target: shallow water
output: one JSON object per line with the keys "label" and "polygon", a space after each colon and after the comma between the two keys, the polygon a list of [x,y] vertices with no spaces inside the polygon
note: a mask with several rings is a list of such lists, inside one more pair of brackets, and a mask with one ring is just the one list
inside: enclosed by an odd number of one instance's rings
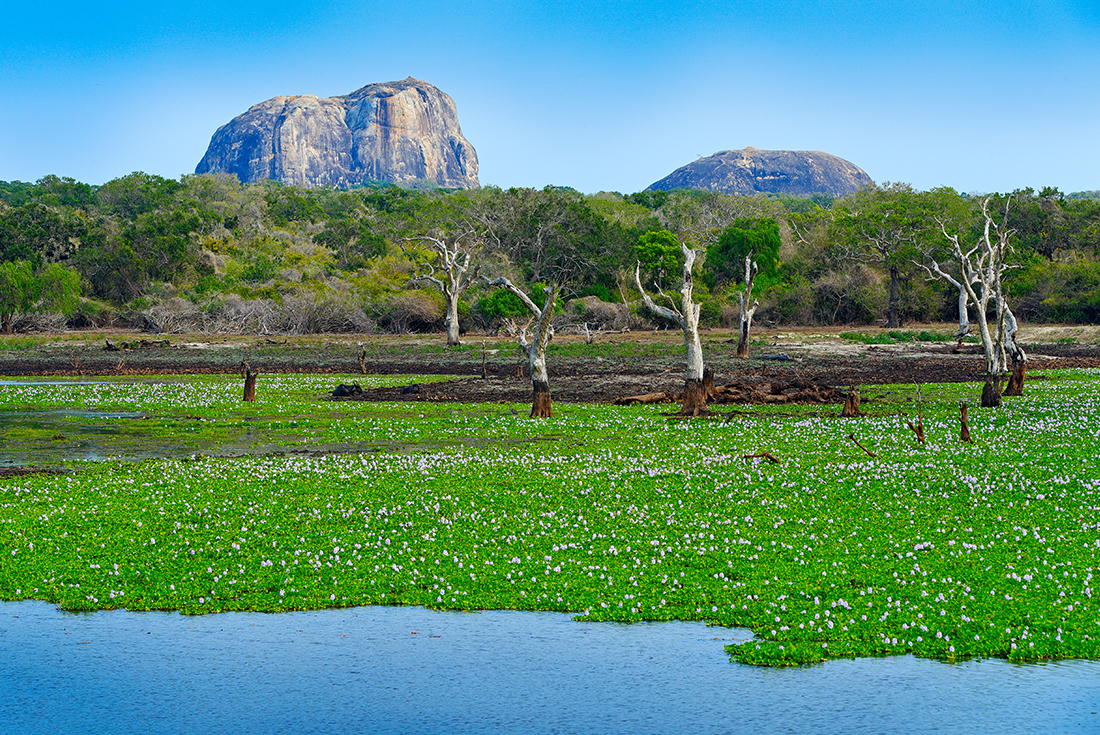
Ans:
{"label": "shallow water", "polygon": [[619,624],[574,622],[564,614],[511,612],[441,613],[420,608],[380,607],[279,614],[239,613],[186,617],[173,613],[61,613],[45,602],[0,603],[0,733],[394,733],[931,733],[1100,733],[1100,661],[1021,666],[995,660],[948,664],[906,657],[837,661],[802,669],[765,669],[731,664],[722,646],[751,633],[690,623]]}

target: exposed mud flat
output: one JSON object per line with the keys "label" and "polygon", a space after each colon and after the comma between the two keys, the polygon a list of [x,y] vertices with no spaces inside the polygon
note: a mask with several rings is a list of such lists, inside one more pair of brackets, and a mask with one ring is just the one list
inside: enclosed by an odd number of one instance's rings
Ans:
{"label": "exposed mud flat", "polygon": [[[111,334],[108,342],[142,345],[134,350],[110,351],[101,337],[65,335],[41,347],[24,350],[0,350],[0,376],[64,376],[240,373],[242,360],[262,373],[455,375],[464,379],[423,385],[417,393],[391,388],[366,390],[358,399],[380,401],[434,401],[528,403],[533,386],[524,372],[525,359],[511,339],[467,335],[463,349],[442,349],[442,335],[328,335],[297,337],[170,335],[147,341],[141,335]],[[893,383],[978,382],[985,364],[979,346],[968,343],[959,352],[954,343],[906,342],[869,346],[841,338],[846,331],[874,335],[883,330],[867,327],[804,327],[755,330],[749,359],[735,358],[736,331],[710,330],[703,333],[705,360],[715,373],[715,385],[745,385],[741,392],[780,395],[794,384],[811,385],[822,396],[830,389]],[[683,390],[682,335],[674,331],[599,334],[593,345],[583,345],[583,336],[566,334],[555,337],[549,357],[550,386],[554,400],[577,403],[609,403],[626,396]],[[1020,339],[1031,359],[1029,370],[1100,367],[1100,326],[1022,326]],[[909,325],[905,331],[931,330],[945,335],[954,333],[954,325]]]}

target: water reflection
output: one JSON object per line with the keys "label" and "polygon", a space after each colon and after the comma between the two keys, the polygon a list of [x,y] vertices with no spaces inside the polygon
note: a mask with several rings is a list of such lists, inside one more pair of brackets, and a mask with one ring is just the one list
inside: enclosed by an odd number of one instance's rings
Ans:
{"label": "water reflection", "polygon": [[107,612],[67,615],[42,602],[0,604],[0,731],[27,733],[268,733],[272,732],[515,733],[864,733],[1100,732],[1100,662],[1073,662],[1021,667],[995,660],[950,665],[907,657],[832,662],[806,669],[761,669],[730,664],[723,643],[749,633],[688,623],[622,625],[575,623],[565,614],[513,612],[442,613],[416,608],[375,607],[273,615],[237,613],[187,618],[174,613]]}

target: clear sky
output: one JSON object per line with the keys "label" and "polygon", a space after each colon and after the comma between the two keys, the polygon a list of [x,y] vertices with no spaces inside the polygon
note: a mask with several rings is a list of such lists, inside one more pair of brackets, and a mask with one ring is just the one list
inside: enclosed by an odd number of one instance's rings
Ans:
{"label": "clear sky", "polygon": [[1100,188],[1100,2],[923,0],[880,2],[849,0],[723,2],[716,0],[459,1],[415,0],[126,3],[122,2],[10,3],[0,31],[0,180],[33,181],[52,173],[95,184],[138,170],[173,178],[194,171],[216,129],[257,102],[288,94],[343,95],[367,84],[413,77],[431,82],[455,99],[464,134],[478,151],[482,183],[503,186],[569,185],[584,192],[640,190],[700,156],[738,148],[821,150],[861,166],[874,179],[981,193],[1053,185],[1066,192]]}

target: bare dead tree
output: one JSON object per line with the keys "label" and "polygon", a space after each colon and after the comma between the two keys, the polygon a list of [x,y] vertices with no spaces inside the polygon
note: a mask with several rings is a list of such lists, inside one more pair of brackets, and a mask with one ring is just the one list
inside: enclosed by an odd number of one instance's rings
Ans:
{"label": "bare dead tree", "polygon": [[527,327],[521,331],[519,343],[527,354],[533,386],[532,417],[553,416],[546,361],[546,347],[554,335],[553,312],[561,294],[584,275],[598,271],[601,258],[609,254],[608,245],[600,235],[600,219],[576,192],[551,187],[541,190],[517,189],[506,192],[483,192],[476,197],[477,206],[470,209],[467,214],[495,249],[525,264],[524,278],[534,289],[545,288],[545,299],[541,306],[508,278],[502,276],[493,280],[483,277],[490,286],[503,287],[519,298],[533,318],[534,330],[531,341],[527,342]]}
{"label": "bare dead tree", "polygon": [[[949,233],[942,220],[939,228],[950,244],[962,277],[954,282],[963,285],[970,300],[975,304],[981,340],[986,360],[986,381],[983,389],[981,405],[985,407],[999,406],[1001,402],[1000,379],[1006,368],[1006,315],[1009,311],[1001,283],[1002,274],[1009,268],[1005,258],[1011,250],[1011,241],[1014,231],[1007,226],[1010,200],[1006,199],[1005,209],[998,221],[990,211],[990,196],[981,203],[981,211],[984,222],[982,233],[976,245],[967,249],[960,241],[960,235]],[[930,272],[947,281],[949,275],[934,261]],[[991,301],[995,308],[994,324],[989,324],[988,313]],[[1011,324],[1016,324],[1013,316]]]}
{"label": "bare dead tree", "polygon": [[749,301],[752,297],[752,291],[755,277],[759,269],[756,261],[752,261],[752,251],[745,258],[745,270],[744,289],[738,294],[739,300],[740,321],[739,338],[736,355],[739,358],[747,358],[749,335],[754,314],[759,304],[755,299],[749,307]]}
{"label": "bare dead tree", "polygon": [[673,306],[668,307],[657,304],[641,285],[640,262],[635,267],[635,283],[647,308],[655,314],[679,325],[683,333],[687,356],[685,387],[680,415],[695,416],[707,413],[707,393],[704,383],[704,364],[698,324],[701,306],[693,301],[693,279],[692,270],[698,253],[680,241],[681,250],[684,257],[680,292],[682,301],[678,309],[671,298],[658,288],[658,293]]}
{"label": "bare dead tree", "polygon": [[969,335],[970,327],[968,313],[969,294],[967,289],[961,281],[945,270],[941,266],[936,260],[932,259],[932,268],[921,263],[917,263],[928,275],[930,280],[944,280],[958,290],[958,329],[956,337],[958,345],[961,348],[964,339]]}
{"label": "bare dead tree", "polygon": [[451,346],[460,345],[460,329],[458,315],[458,308],[461,297],[473,284],[480,273],[481,265],[475,261],[483,246],[483,238],[473,230],[467,230],[458,235],[440,236],[423,235],[405,240],[426,242],[436,254],[436,264],[427,264],[430,272],[413,278],[410,282],[427,281],[441,290],[447,300],[447,312],[444,322],[447,329],[447,344]]}
{"label": "bare dead tree", "polygon": [[531,375],[533,390],[531,417],[552,417],[552,401],[549,386],[545,350],[555,333],[551,318],[561,287],[558,283],[550,283],[546,291],[546,300],[541,308],[532,300],[528,294],[511,282],[508,278],[502,277],[492,280],[482,277],[490,287],[503,287],[521,300],[534,318],[535,330],[529,343],[527,337],[528,324],[523,327],[519,339],[519,345],[526,352]]}

